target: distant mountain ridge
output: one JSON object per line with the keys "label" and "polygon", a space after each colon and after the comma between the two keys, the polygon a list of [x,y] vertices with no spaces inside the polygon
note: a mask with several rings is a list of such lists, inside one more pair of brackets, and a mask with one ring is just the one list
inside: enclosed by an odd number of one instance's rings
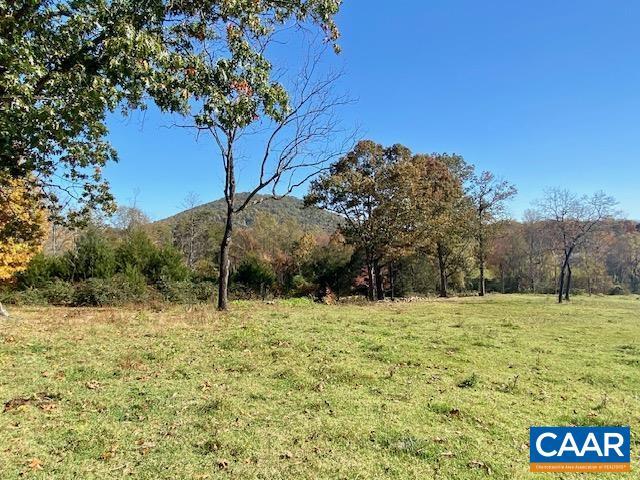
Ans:
{"label": "distant mountain ridge", "polygon": [[[251,227],[259,215],[266,214],[272,215],[278,221],[283,224],[289,221],[295,221],[302,227],[306,229],[319,229],[330,233],[334,232],[340,222],[340,217],[333,213],[314,207],[305,207],[303,200],[291,196],[280,199],[275,199],[269,196],[255,195],[254,200],[260,202],[256,204],[249,204],[245,210],[234,217],[234,226],[241,228]],[[226,201],[222,198],[181,212],[153,223],[174,225],[191,213],[197,213],[199,218],[208,223],[216,223],[223,224],[225,220],[226,206]],[[236,204],[241,204],[247,197],[248,193],[236,193]]]}

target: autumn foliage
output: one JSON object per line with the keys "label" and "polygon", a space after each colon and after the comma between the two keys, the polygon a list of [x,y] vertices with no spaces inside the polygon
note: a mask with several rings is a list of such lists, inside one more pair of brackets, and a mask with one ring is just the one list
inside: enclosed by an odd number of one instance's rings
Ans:
{"label": "autumn foliage", "polygon": [[25,269],[33,257],[40,249],[45,236],[46,215],[39,203],[38,197],[29,186],[26,180],[3,178],[0,181],[0,239],[0,282],[6,282],[11,280],[15,274]]}

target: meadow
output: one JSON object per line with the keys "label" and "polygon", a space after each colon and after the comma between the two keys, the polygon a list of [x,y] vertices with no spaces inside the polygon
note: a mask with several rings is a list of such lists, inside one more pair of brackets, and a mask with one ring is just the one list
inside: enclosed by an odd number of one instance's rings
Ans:
{"label": "meadow", "polygon": [[384,478],[464,479],[583,478],[579,475],[529,474],[528,427],[532,425],[632,425],[632,474],[612,474],[609,478],[640,478],[638,459],[640,423],[640,299],[636,296],[606,297],[577,296],[570,304],[557,305],[552,297],[525,295],[492,295],[488,297],[371,304],[321,305],[302,300],[233,303],[229,313],[217,313],[210,305],[112,309],[20,307],[0,323],[0,478],[77,479],[108,478],[179,479],[254,478],[258,479],[329,478],[361,479]]}

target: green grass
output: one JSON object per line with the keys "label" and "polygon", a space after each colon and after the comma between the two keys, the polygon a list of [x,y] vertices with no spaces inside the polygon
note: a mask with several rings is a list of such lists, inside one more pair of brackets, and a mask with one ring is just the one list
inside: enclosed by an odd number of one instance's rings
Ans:
{"label": "green grass", "polygon": [[568,305],[556,305],[551,297],[515,295],[360,306],[326,306],[297,301],[268,304],[246,302],[234,304],[231,314],[220,315],[207,306],[171,308],[164,310],[16,308],[13,318],[0,321],[0,401],[6,406],[0,416],[0,478],[127,478],[162,479],[251,478],[274,479],[310,478],[424,478],[457,479],[583,478],[577,475],[528,474],[528,426],[533,425],[632,425],[634,473],[612,474],[609,478],[639,478],[638,451],[640,424],[640,299],[636,297],[577,297]]}

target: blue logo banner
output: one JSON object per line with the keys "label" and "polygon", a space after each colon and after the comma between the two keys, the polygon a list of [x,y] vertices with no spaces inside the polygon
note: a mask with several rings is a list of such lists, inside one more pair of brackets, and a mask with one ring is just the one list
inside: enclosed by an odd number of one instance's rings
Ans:
{"label": "blue logo banner", "polygon": [[630,427],[554,427],[530,427],[530,455],[531,471],[544,472],[560,471],[575,472],[601,472],[630,471]]}

